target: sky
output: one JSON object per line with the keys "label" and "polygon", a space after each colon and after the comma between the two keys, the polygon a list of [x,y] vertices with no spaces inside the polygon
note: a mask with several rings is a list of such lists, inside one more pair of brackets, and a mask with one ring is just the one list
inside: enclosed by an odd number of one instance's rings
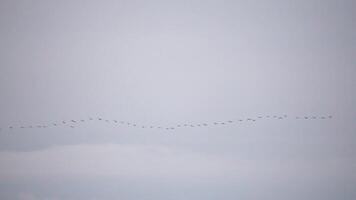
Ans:
{"label": "sky", "polygon": [[[110,0],[96,1],[65,0],[61,1],[47,0],[0,0],[0,199],[19,200],[107,200],[111,199],[134,200],[200,200],[231,199],[350,200],[356,198],[356,69],[355,65],[356,39],[356,2],[351,0],[330,1],[310,0],[233,1],[163,0],[139,1]],[[174,126],[174,131],[165,129]]]}

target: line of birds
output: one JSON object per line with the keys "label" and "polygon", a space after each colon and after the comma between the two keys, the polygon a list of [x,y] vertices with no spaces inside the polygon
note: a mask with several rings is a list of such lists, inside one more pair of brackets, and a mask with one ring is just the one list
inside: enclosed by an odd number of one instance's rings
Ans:
{"label": "line of birds", "polygon": [[[136,123],[114,120],[110,120],[99,117],[95,118],[89,117],[88,119],[72,120],[63,121],[52,123],[45,125],[31,125],[9,126],[6,128],[0,128],[0,131],[6,129],[10,130],[17,129],[39,129],[46,128],[63,126],[67,126],[71,128],[75,128],[76,126],[89,121],[97,121],[101,122],[112,123],[120,125],[124,125],[130,127],[135,127],[145,129],[153,129],[170,130],[174,130],[180,128],[187,128],[202,127],[222,125],[245,122],[255,122],[261,119],[274,119],[281,120],[289,117],[286,115],[279,116],[275,115],[269,115],[261,116],[263,115],[252,118],[246,118],[235,120],[219,121],[194,124],[190,123],[183,123],[171,126],[147,125],[141,125]],[[332,114],[327,116],[299,116],[293,117],[290,119],[303,120],[315,120],[319,119],[322,120],[331,119],[333,118]]]}

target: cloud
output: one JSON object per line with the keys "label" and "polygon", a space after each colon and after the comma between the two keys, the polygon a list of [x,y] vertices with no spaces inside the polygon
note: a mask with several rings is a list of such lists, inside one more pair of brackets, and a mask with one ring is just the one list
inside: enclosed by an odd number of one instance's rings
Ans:
{"label": "cloud", "polygon": [[210,155],[187,151],[180,148],[164,146],[136,145],[121,145],[108,144],[104,145],[79,145],[63,146],[39,151],[23,152],[0,152],[0,159],[1,166],[0,177],[6,177],[12,179],[31,177],[32,178],[44,178],[53,176],[58,177],[93,177],[91,178],[102,177],[116,176],[123,177],[149,177],[153,176],[168,177],[176,177],[187,176],[192,177],[221,176],[234,168],[230,160]]}
{"label": "cloud", "polygon": [[179,180],[180,179],[192,181],[197,180],[208,180],[210,179],[224,181],[243,180],[261,181],[266,180],[281,180],[292,179],[296,180],[307,179],[314,179],[338,177],[345,177],[350,175],[350,172],[356,168],[355,162],[350,160],[334,159],[314,160],[288,157],[271,159],[265,158],[252,158],[248,159],[237,156],[223,156],[219,154],[206,153],[198,151],[188,150],[181,147],[158,145],[133,145],[104,144],[100,145],[78,145],[62,146],[43,150],[27,152],[0,152],[0,178],[4,180],[21,180],[72,179],[101,178],[116,177],[132,179],[150,179],[154,178]]}

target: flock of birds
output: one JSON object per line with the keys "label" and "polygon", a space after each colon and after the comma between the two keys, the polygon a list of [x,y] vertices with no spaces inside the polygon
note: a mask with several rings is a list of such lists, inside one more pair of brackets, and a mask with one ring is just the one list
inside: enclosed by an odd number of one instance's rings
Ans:
{"label": "flock of birds", "polygon": [[182,128],[186,128],[205,127],[212,126],[227,125],[236,123],[249,122],[255,122],[259,120],[266,119],[270,119],[281,120],[289,118],[299,120],[323,120],[332,119],[333,115],[321,116],[304,116],[288,117],[288,115],[284,115],[280,116],[276,115],[269,115],[261,116],[263,115],[252,118],[241,118],[237,120],[218,121],[193,124],[191,123],[184,123],[178,124],[171,126],[147,125],[143,125],[131,122],[122,121],[105,119],[100,117],[95,117],[97,118],[90,117],[87,119],[73,120],[59,121],[57,122],[38,125],[27,125],[13,126],[9,126],[5,128],[0,128],[0,130],[29,129],[40,129],[53,128],[62,126],[67,127],[74,128],[87,122],[95,122],[93,121],[108,123],[113,123],[118,125],[130,127],[134,128],[149,129],[172,130]]}

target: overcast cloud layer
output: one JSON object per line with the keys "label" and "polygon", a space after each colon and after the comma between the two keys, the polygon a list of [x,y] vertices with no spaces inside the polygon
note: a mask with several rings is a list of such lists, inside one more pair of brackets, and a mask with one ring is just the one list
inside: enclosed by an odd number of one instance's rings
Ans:
{"label": "overcast cloud layer", "polygon": [[[350,200],[356,198],[356,93],[356,69],[355,65],[356,39],[356,4],[353,0],[329,1],[185,1],[84,1],[74,0],[54,1],[48,0],[26,1],[0,0],[0,199],[28,200],[149,199],[161,200],[234,199]],[[271,115],[282,116],[289,115],[282,120],[261,119],[254,122],[235,123],[227,125],[176,129],[171,131],[137,128],[96,121],[71,128],[67,126],[38,129],[18,129],[22,125],[43,125],[64,120],[98,118],[118,120],[165,127],[183,123],[195,124]],[[295,116],[324,116],[333,115],[331,120],[296,120]]]}

